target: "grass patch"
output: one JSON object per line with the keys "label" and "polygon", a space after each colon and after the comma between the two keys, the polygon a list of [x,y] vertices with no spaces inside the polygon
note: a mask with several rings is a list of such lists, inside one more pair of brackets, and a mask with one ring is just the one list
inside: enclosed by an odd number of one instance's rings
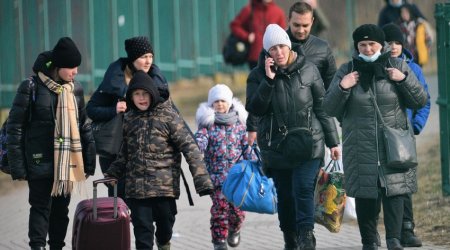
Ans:
{"label": "grass patch", "polygon": [[419,162],[418,171],[418,182],[419,188],[417,193],[413,195],[413,205],[416,228],[416,234],[425,241],[438,245],[443,245],[450,246],[450,196],[444,197],[442,194],[442,183],[440,157],[440,153],[439,138],[437,134],[427,140],[422,144],[418,145]]}

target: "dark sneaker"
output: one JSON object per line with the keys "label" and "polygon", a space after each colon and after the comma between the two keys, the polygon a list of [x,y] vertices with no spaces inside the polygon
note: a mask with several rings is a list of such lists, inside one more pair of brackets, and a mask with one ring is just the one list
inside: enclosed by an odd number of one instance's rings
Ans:
{"label": "dark sneaker", "polygon": [[370,244],[363,244],[362,250],[378,250],[378,246],[377,243],[374,243]]}
{"label": "dark sneaker", "polygon": [[231,231],[230,230],[228,236],[227,241],[229,246],[232,247],[237,247],[240,243],[240,231],[235,232]]}
{"label": "dark sneaker", "polygon": [[169,242],[163,245],[159,245],[157,242],[157,249],[160,250],[168,250],[172,249],[169,247],[171,246],[170,241]]}
{"label": "dark sneaker", "polygon": [[297,235],[297,233],[292,231],[290,232],[283,232],[284,243],[284,250],[298,250]]}
{"label": "dark sneaker", "polygon": [[403,246],[400,244],[400,240],[399,240],[396,238],[388,238],[390,239],[386,239],[386,243],[387,247],[388,250],[403,250]]}
{"label": "dark sneaker", "polygon": [[299,249],[302,250],[315,250],[316,244],[316,240],[314,235],[313,230],[306,230],[300,232],[298,241]]}
{"label": "dark sneaker", "polygon": [[224,241],[219,241],[217,242],[213,242],[214,248],[214,250],[228,250],[227,243]]}
{"label": "dark sneaker", "polygon": [[401,237],[401,245],[404,247],[421,247],[422,245],[422,241],[415,235],[413,231],[403,231]]}

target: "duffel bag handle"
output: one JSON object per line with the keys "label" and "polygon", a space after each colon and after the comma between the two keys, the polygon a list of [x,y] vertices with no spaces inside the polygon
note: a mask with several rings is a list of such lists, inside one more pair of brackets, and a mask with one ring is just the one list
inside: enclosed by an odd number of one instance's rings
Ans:
{"label": "duffel bag handle", "polygon": [[97,185],[100,183],[112,183],[114,187],[114,207],[113,205],[114,212],[113,217],[115,220],[118,216],[118,211],[117,192],[117,185],[118,181],[117,179],[112,177],[108,177],[108,178],[101,179],[93,181],[93,212],[94,220],[97,220]]}
{"label": "duffel bag handle", "polygon": [[[259,162],[261,161],[260,151],[258,145],[257,147],[257,143],[253,143],[253,145],[251,147],[253,152],[255,152],[255,156],[256,155]],[[242,152],[237,161],[240,161],[243,157],[246,152],[250,146],[247,144],[243,147]]]}

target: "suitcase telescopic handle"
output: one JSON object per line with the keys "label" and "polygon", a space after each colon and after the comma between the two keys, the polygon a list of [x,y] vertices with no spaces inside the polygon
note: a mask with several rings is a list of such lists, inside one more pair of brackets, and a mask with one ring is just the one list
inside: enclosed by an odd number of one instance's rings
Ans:
{"label": "suitcase telescopic handle", "polygon": [[114,187],[114,212],[113,217],[115,220],[118,216],[117,188],[117,184],[118,180],[117,179],[112,177],[108,177],[108,178],[101,179],[93,181],[93,212],[94,220],[97,220],[97,185],[100,183],[112,183]]}

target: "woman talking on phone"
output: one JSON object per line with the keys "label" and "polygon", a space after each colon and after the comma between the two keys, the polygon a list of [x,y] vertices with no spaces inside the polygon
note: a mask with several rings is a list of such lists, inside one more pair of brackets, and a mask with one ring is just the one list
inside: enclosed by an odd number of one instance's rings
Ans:
{"label": "woman talking on phone", "polygon": [[322,102],[325,92],[323,82],[315,65],[307,61],[298,44],[293,46],[285,30],[275,24],[270,24],[266,29],[263,39],[263,45],[265,54],[261,53],[258,64],[251,72],[247,80],[247,96],[246,109],[261,119],[258,125],[257,139],[262,155],[264,169],[267,175],[273,178],[277,189],[278,199],[278,216],[285,243],[285,249],[315,249],[316,241],[313,233],[314,225],[314,192],[315,180],[321,165],[324,154],[324,144],[331,149],[331,155],[333,159],[339,158],[340,154],[338,147],[338,136],[334,120],[325,113],[322,108]]}

